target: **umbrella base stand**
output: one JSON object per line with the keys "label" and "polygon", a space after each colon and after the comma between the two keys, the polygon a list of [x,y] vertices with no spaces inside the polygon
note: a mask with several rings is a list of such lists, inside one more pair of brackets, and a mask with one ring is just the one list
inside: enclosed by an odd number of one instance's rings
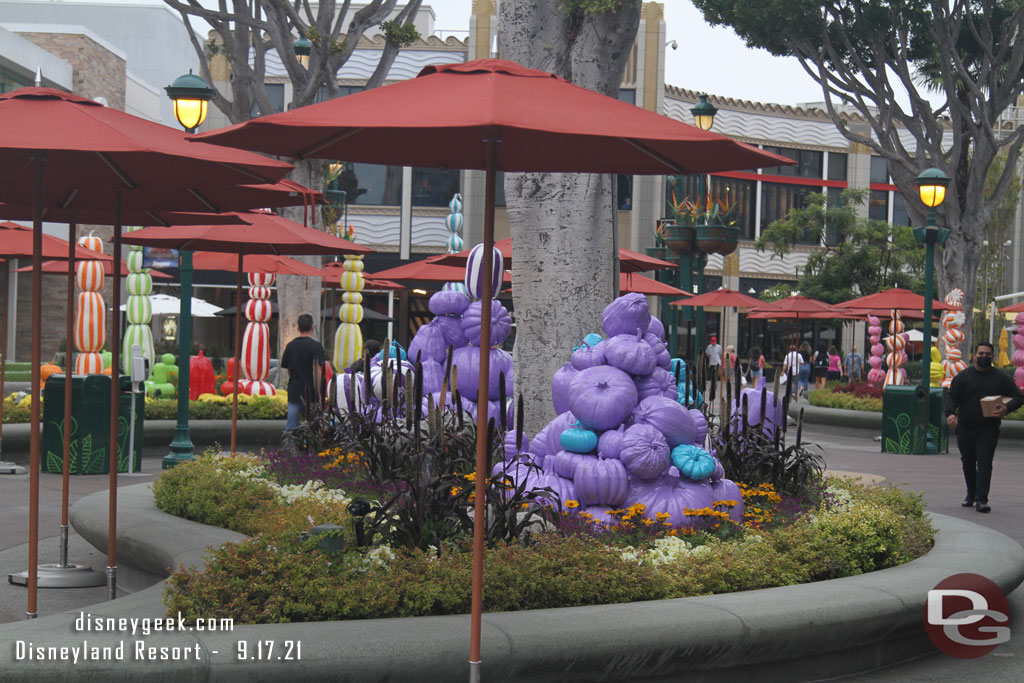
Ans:
{"label": "umbrella base stand", "polygon": [[[42,564],[37,567],[37,588],[79,588],[104,586],[107,582],[106,576],[86,565],[71,564],[66,565],[54,564]],[[9,583],[17,585],[28,585],[28,570],[8,575]]]}
{"label": "umbrella base stand", "polygon": [[25,468],[12,462],[0,461],[0,475],[21,475],[26,474]]}

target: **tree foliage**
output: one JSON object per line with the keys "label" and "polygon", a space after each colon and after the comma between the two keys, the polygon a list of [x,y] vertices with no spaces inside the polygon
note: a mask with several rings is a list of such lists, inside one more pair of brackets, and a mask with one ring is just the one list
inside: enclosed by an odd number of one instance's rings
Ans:
{"label": "tree foliage", "polygon": [[[728,25],[751,46],[765,49],[776,55],[796,57],[809,75],[821,85],[828,113],[846,139],[865,145],[888,161],[891,176],[905,198],[915,225],[925,222],[925,208],[917,199],[914,177],[928,167],[937,166],[953,179],[944,204],[939,209],[940,223],[952,231],[938,269],[942,288],[961,287],[973,301],[975,277],[981,258],[980,244],[995,210],[1010,188],[1024,137],[1024,127],[999,119],[1022,91],[1024,70],[1024,1],[1016,0],[772,0],[754,3],[743,0],[692,0],[712,25]],[[1007,158],[989,193],[984,191],[989,168],[1001,153]],[[922,79],[939,85],[945,98],[934,107],[923,91]]]}
{"label": "tree foliage", "polygon": [[866,192],[862,190],[844,190],[839,205],[827,206],[823,194],[808,194],[806,207],[792,209],[785,219],[773,222],[761,235],[756,245],[760,251],[771,250],[773,257],[787,255],[799,241],[827,244],[823,249],[811,254],[796,287],[802,295],[832,303],[838,303],[896,286],[919,291],[923,286],[924,255],[922,247],[916,243],[911,228],[904,226],[891,226],[886,222],[866,219],[856,216],[856,207],[865,202]]}

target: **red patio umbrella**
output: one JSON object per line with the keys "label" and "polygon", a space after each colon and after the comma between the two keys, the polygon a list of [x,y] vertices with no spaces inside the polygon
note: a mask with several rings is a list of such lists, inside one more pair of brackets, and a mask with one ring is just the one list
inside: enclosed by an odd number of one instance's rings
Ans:
{"label": "red patio umbrella", "polygon": [[[288,274],[285,269],[300,268],[283,260],[283,254],[303,255],[310,254],[368,254],[375,250],[299,224],[286,218],[265,212],[246,212],[238,214],[246,224],[227,226],[193,226],[173,229],[159,228],[147,228],[129,233],[123,238],[126,244],[216,252],[223,255],[194,254],[193,265],[196,269],[236,271],[236,310],[242,310],[242,272],[270,272]],[[238,384],[236,380],[233,393],[231,452],[235,454],[237,443],[237,410]],[[240,365],[242,316],[235,317],[235,366],[237,374]],[[308,276],[318,277],[321,270],[290,258],[296,264],[309,268]],[[273,261],[258,261],[259,255],[275,257]],[[217,259],[234,260],[233,266]]]}
{"label": "red patio umbrella", "polygon": [[[308,277],[317,277],[321,275],[321,269],[290,257],[276,254],[243,254],[242,259],[242,272],[247,273],[253,272],[272,273],[276,275],[298,275]],[[228,272],[236,272],[238,265],[237,255],[233,253],[206,251],[199,251],[193,253],[193,269],[198,270]]]}
{"label": "red patio umbrella", "polygon": [[[68,267],[68,261],[54,261],[44,261],[42,265],[42,272],[45,274],[70,274],[74,275],[75,269]],[[104,255],[107,259],[100,262],[105,276],[110,276],[112,269],[112,258],[108,255]],[[155,269],[151,269],[147,272],[154,278],[159,279],[173,279],[173,276]],[[26,266],[15,270],[15,272],[32,272],[33,266]],[[127,271],[127,263],[121,258],[121,265],[122,271]],[[97,254],[90,251],[91,254]]]}
{"label": "red patio umbrella", "polygon": [[[835,304],[837,308],[850,309],[859,311],[877,309],[908,309],[914,311],[923,311],[925,302],[923,296],[909,290],[900,288],[892,288],[873,294],[864,296],[848,301]],[[944,302],[933,300],[932,304],[933,310],[944,310],[948,308]]]}
{"label": "red patio umbrella", "polygon": [[1024,312],[1024,302],[1020,302],[1006,307],[1000,308],[999,311],[1005,313],[1015,313]]}
{"label": "red patio umbrella", "polygon": [[[674,263],[642,254],[623,248],[619,248],[618,253],[620,268],[620,273],[629,273],[640,272],[679,267]],[[464,267],[468,259],[471,249],[467,249],[459,252],[432,257],[432,262],[437,264]],[[512,242],[511,237],[495,242],[494,247],[502,253],[505,266],[510,267],[512,260]]]}
{"label": "red patio umbrella", "polygon": [[[460,282],[464,280],[465,270],[464,266],[444,265],[437,262],[447,255],[436,255],[418,261],[414,261],[368,275],[375,279],[382,279],[399,281]],[[510,272],[505,271],[502,281],[506,284],[511,284],[512,280]]]}
{"label": "red patio umbrella", "polygon": [[[136,225],[160,225],[165,226],[215,223],[220,224],[229,224],[241,222],[236,218],[226,214],[158,211],[148,208],[123,207],[121,216],[123,224]],[[111,209],[84,209],[70,208],[68,209],[48,209],[43,211],[43,221],[57,223],[74,223],[84,225],[111,225],[114,215]],[[0,203],[0,216],[13,220],[32,220],[32,207],[24,205]],[[139,204],[136,195],[131,195],[131,204]],[[111,202],[108,206],[113,207],[113,199],[111,195]]]}
{"label": "red patio umbrella", "polygon": [[[370,163],[485,170],[483,251],[488,254],[494,243],[494,186],[497,171],[651,174],[675,174],[747,169],[793,163],[789,160],[574,85],[559,77],[503,60],[480,60],[464,63],[425,67],[416,78],[314,105],[260,118],[196,137],[202,140],[298,158],[318,157]],[[479,664],[482,602],[483,531],[487,439],[477,439],[473,585],[470,660],[475,672]],[[485,315],[481,327],[480,378],[489,375],[490,317]],[[482,299],[491,299],[492,260],[483,258]],[[486,410],[478,415],[478,435],[487,434]],[[480,405],[486,405],[486,382],[481,382]]]}
{"label": "red patio umbrella", "polygon": [[718,306],[725,307],[752,308],[762,306],[765,302],[737,291],[725,288],[720,289],[696,295],[691,297],[670,302],[672,306],[714,307]]}
{"label": "red patio umbrella", "polygon": [[[23,88],[0,95],[0,201],[20,205],[31,203],[33,210],[32,334],[32,400],[30,437],[28,617],[36,616],[38,550],[40,373],[42,224],[44,208],[70,208],[77,197],[99,192],[111,192],[115,253],[119,254],[124,194],[140,189],[170,190],[250,183],[272,183],[282,179],[292,165],[251,154],[188,145],[185,134],[65,92],[44,88]],[[111,385],[110,454],[107,585],[109,598],[116,598],[116,516],[118,436],[118,391]],[[112,367],[120,366],[119,315],[111,316]],[[113,309],[120,306],[120,286],[113,287]],[[120,280],[120,260],[114,260],[114,279]]]}
{"label": "red patio umbrella", "polygon": [[753,307],[747,318],[758,319],[773,318],[806,319],[813,315],[822,314],[829,314],[828,317],[844,317],[849,315],[849,311],[836,311],[831,304],[800,295],[794,295],[772,302],[761,302],[760,306]]}
{"label": "red patio umbrella", "polygon": [[620,293],[637,293],[655,296],[674,296],[693,297],[694,295],[683,290],[637,273],[620,273]]}

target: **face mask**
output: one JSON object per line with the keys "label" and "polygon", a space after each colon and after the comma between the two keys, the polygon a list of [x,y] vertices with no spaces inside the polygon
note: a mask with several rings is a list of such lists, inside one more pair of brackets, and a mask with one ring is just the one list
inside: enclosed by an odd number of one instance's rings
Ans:
{"label": "face mask", "polygon": [[992,358],[988,356],[980,356],[976,358],[977,365],[981,368],[985,368],[986,369],[992,367]]}

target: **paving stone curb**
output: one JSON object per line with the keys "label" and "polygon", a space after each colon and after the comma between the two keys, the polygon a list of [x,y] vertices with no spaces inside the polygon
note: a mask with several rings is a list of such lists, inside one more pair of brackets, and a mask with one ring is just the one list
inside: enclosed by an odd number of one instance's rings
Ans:
{"label": "paving stone curb", "polygon": [[[676,681],[790,681],[813,680],[870,671],[935,652],[921,626],[927,589],[954,573],[973,572],[989,577],[1007,594],[1024,580],[1024,548],[1003,534],[954,518],[935,514],[936,545],[928,555],[896,568],[831,581],[730,594],[626,604],[486,614],[483,621],[483,671],[486,681],[584,681],[669,679]],[[465,681],[468,675],[469,616],[465,615],[238,627],[226,633],[161,633],[134,637],[129,633],[79,633],[72,628],[77,611],[0,627],[0,681],[116,681],[146,677],[146,681],[271,681],[285,677],[307,681]],[[149,484],[122,488],[119,509],[119,560],[156,575],[171,566],[202,566],[204,548],[240,538],[239,534],[172,517],[155,509]],[[124,644],[125,661],[56,662],[15,660],[15,640],[31,641],[37,646],[81,645],[83,638],[97,646]],[[78,533],[95,545],[106,547],[106,493],[102,492],[80,499],[72,509],[72,522]],[[91,615],[162,617],[161,583],[128,597],[86,609]],[[135,661],[135,640],[144,640],[146,646],[167,647],[200,654],[198,661]],[[257,641],[275,641],[270,661],[236,658],[241,643],[254,655]],[[301,661],[276,660],[285,653],[286,641],[301,642]]]}

